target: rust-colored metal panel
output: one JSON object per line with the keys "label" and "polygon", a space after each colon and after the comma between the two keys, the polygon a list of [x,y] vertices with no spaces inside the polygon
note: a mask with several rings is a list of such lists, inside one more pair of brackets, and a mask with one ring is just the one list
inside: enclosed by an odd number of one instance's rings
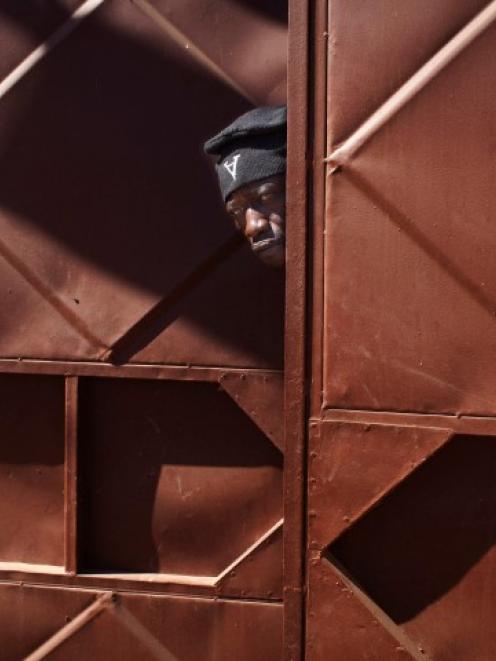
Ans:
{"label": "rust-colored metal panel", "polygon": [[404,654],[409,658],[443,659],[457,661],[465,658],[490,659],[496,654],[492,632],[496,605],[492,591],[487,589],[495,570],[496,552],[494,547],[495,509],[493,485],[496,473],[496,442],[494,436],[456,435],[450,429],[324,421],[312,436],[310,449],[309,518],[308,538],[309,558],[308,645],[310,658],[395,658]]}
{"label": "rust-colored metal panel", "polygon": [[482,8],[487,4],[487,0],[417,0],[398,3],[393,0],[329,0],[329,47],[332,60],[328,80],[328,103],[330,137],[335,144],[345,139],[384,101],[407,79],[412,75]]}
{"label": "rust-colored metal panel", "polygon": [[[21,373],[0,377],[5,412],[0,411],[5,440],[0,472],[0,579],[1,658],[62,658],[279,659],[282,654],[282,427],[284,274],[262,266],[235,234],[222,206],[212,165],[202,151],[203,140],[253,105],[286,101],[286,1],[267,4],[257,0],[65,0],[26,4],[0,0],[0,160],[4,174],[0,183],[0,370]],[[108,588],[138,592],[114,596]],[[27,587],[29,580],[46,587]],[[25,585],[5,585],[16,579]]]}
{"label": "rust-colored metal panel", "polygon": [[[229,397],[214,384],[120,380],[106,379],[81,382],[79,477],[81,485],[80,511],[82,556],[80,570],[95,572],[163,572],[169,574],[214,577],[218,575],[255,543],[280,520],[282,513],[281,491],[282,454]],[[280,574],[280,556],[273,566],[265,569]]]}
{"label": "rust-colored metal panel", "polygon": [[31,651],[37,648],[93,602],[95,597],[95,592],[83,590],[64,590],[23,585],[18,584],[1,584],[0,589],[0,619],[1,653],[2,661],[18,661],[25,658]]}
{"label": "rust-colored metal panel", "polygon": [[426,460],[450,439],[451,434],[449,430],[414,427],[401,427],[356,423],[330,422],[324,424],[321,432],[314,440],[310,449],[309,471],[311,475],[309,508],[310,512],[309,528],[310,544],[321,547],[339,535],[398,484],[419,465]]}
{"label": "rust-colored metal panel", "polygon": [[[158,363],[228,366],[271,368],[282,369],[283,363],[284,273],[254,264],[255,259],[246,248],[242,248],[226,259],[191,290],[180,294],[177,299],[159,308],[136,336],[123,342],[123,348],[117,352],[117,359],[128,358],[137,363]],[[201,328],[208,329],[208,338]]]}
{"label": "rust-colored metal panel", "polygon": [[282,629],[282,606],[278,604],[194,599],[125,594],[118,595],[115,603],[104,609],[51,654],[50,659],[69,659],[76,661],[92,658],[96,661],[103,661],[111,657],[144,661],[160,658],[169,661],[195,661],[200,658],[209,661],[229,661],[233,659],[248,661],[255,659],[270,661],[281,657]]}
{"label": "rust-colored metal panel", "polygon": [[306,657],[309,661],[338,660],[350,659],[363,661],[402,661],[411,660],[412,656],[407,650],[407,646],[384,627],[384,619],[373,609],[368,609],[356,595],[341,574],[328,562],[318,556],[309,561],[309,577],[308,618],[306,644]]}
{"label": "rust-colored metal panel", "polygon": [[495,516],[496,439],[487,437],[457,436],[410,476],[376,508],[368,513],[331,546],[330,551],[387,615],[401,626],[433,659],[490,659],[496,656],[496,643],[493,633],[493,623],[496,616],[496,601],[492,590],[488,589],[496,569]]}
{"label": "rust-colored metal panel", "polygon": [[23,585],[5,584],[0,587],[0,607],[2,626],[2,660],[15,661],[33,654],[33,658],[69,659],[76,661],[91,658],[102,661],[112,657],[139,661],[160,658],[166,660],[193,661],[197,659],[226,660],[235,658],[249,661],[253,659],[270,660],[280,658],[282,643],[282,606],[278,604],[172,597],[162,597]]}
{"label": "rust-colored metal panel", "polygon": [[324,267],[316,273],[324,282],[323,306],[316,296],[314,319],[324,318],[323,351],[312,363],[323,375],[322,396],[318,376],[312,408],[308,464],[307,653],[309,659],[384,659],[407,658],[452,661],[493,659],[496,654],[493,631],[496,602],[490,588],[495,569],[494,477],[496,469],[494,363],[495,282],[492,181],[496,175],[491,140],[495,100],[487,85],[496,38],[496,4],[483,1],[395,2],[388,0],[354,3],[329,1],[328,137]]}
{"label": "rust-colored metal panel", "polygon": [[284,431],[283,406],[284,386],[282,374],[251,374],[248,378],[246,373],[229,372],[220,376],[219,382],[223,389],[278,448],[284,453]]}
{"label": "rust-colored metal panel", "polygon": [[[496,101],[487,82],[491,75],[496,32],[494,23],[465,46],[460,53],[367,140],[349,160],[329,174],[329,198],[326,241],[325,406],[338,408],[479,414],[495,414],[496,408],[494,383],[496,302],[493,229],[495,163],[491,139]],[[485,2],[464,1],[428,2],[364,2],[356,12],[349,12],[349,2],[332,1],[330,88],[330,153],[357,128],[391,94],[472,18]]]}
{"label": "rust-colored metal panel", "polygon": [[38,47],[67,21],[67,12],[73,12],[84,0],[59,0],[55,2],[20,3],[15,0],[3,0],[0,4],[0,39],[2,56],[0,62],[0,78],[2,79],[6,76],[28,56],[34,49]]}
{"label": "rust-colored metal panel", "polygon": [[33,563],[62,566],[64,562],[64,487],[63,474],[64,452],[64,382],[60,377],[39,377],[8,375],[2,374],[0,381],[0,562]]}
{"label": "rust-colored metal panel", "polygon": [[51,303],[47,300],[50,296],[47,291],[43,290],[44,295],[39,295],[27,280],[10,264],[0,258],[0,277],[2,284],[0,291],[0,298],[2,314],[1,329],[1,343],[9,349],[1,353],[17,359],[26,355],[26,339],[31,336],[29,354],[33,357],[44,357],[42,345],[48,341],[54,345],[51,357],[59,359],[69,356],[77,356],[86,357],[91,356],[94,346],[92,334],[84,338],[79,331],[79,324],[73,327],[65,323],[58,312],[53,312]]}
{"label": "rust-colored metal panel", "polygon": [[[156,21],[167,32],[169,22],[200,47],[207,57],[220,67],[226,76],[235,81],[240,91],[258,105],[264,105],[284,103],[286,98],[287,22],[288,8],[286,0],[276,0],[266,3],[261,0],[236,2],[231,0],[197,0],[191,3],[180,0],[133,0],[145,9],[151,5],[157,12]],[[165,19],[163,25],[159,17]]]}
{"label": "rust-colored metal panel", "polygon": [[[16,70],[16,83],[0,92],[0,160],[5,166],[0,189],[0,257],[15,271],[1,315],[12,329],[23,325],[22,342],[13,331],[0,334],[0,356],[9,357],[27,356],[47,359],[108,358],[118,361],[160,362],[252,367],[281,367],[283,277],[270,272],[242,247],[232,241],[233,229],[222,208],[212,167],[200,146],[207,137],[254,102],[283,102],[285,93],[286,32],[284,2],[266,10],[255,2],[204,2],[200,7],[192,3],[111,0],[92,4],[93,11],[31,68]],[[38,43],[47,37],[46,22],[38,24],[35,13],[15,11],[11,2],[2,2],[0,9],[9,37],[2,45],[8,55],[17,43]],[[69,6],[57,5],[57,20],[71,24]],[[21,299],[26,285],[39,303]],[[256,57],[246,57],[246,49],[257,43]],[[219,28],[229,20],[230,30]]]}
{"label": "rust-colored metal panel", "polygon": [[283,576],[283,566],[281,561],[283,551],[282,526],[250,553],[234,568],[230,571],[219,581],[217,590],[220,595],[247,598],[260,598],[282,600]]}

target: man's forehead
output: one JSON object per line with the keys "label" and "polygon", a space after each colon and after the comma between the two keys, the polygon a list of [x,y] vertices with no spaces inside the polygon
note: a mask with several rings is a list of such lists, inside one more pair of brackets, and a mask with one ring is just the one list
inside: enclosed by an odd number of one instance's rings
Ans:
{"label": "man's forehead", "polygon": [[260,195],[270,190],[283,190],[285,183],[285,177],[280,175],[253,182],[237,189],[230,195],[227,201],[227,206],[230,206],[230,202],[241,201],[245,199],[253,198],[254,195]]}

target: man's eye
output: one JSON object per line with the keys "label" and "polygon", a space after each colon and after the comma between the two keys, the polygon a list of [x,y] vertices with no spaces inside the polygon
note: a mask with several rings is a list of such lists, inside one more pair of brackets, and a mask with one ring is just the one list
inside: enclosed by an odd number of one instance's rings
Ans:
{"label": "man's eye", "polygon": [[265,203],[277,201],[281,198],[282,194],[282,192],[278,190],[269,190],[263,193],[262,193],[260,197],[261,201]]}
{"label": "man's eye", "polygon": [[229,211],[230,216],[234,222],[238,229],[242,229],[243,223],[243,210],[241,209],[234,209]]}

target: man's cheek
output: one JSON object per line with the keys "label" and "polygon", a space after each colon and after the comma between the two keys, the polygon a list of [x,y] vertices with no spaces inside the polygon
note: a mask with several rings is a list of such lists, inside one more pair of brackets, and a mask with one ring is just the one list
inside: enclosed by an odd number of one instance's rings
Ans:
{"label": "man's cheek", "polygon": [[270,221],[270,225],[274,238],[280,240],[284,239],[285,234],[284,227],[284,223],[279,221],[275,221],[271,219]]}

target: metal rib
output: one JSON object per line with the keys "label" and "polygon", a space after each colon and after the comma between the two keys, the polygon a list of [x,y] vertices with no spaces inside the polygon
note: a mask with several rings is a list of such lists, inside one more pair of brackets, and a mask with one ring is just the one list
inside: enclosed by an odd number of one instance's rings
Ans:
{"label": "metal rib", "polygon": [[0,82],[0,99],[6,94],[39,62],[57,45],[71,33],[81,22],[84,19],[97,9],[105,0],[86,0],[62,25],[16,67]]}
{"label": "metal rib", "polygon": [[249,556],[277,531],[283,526],[284,519],[281,518],[268,530],[230,564],[216,577],[216,584],[217,584],[234,569],[241,564],[241,562]]}
{"label": "metal rib", "polygon": [[357,151],[436,76],[462,51],[468,46],[485,30],[491,25],[496,18],[496,0],[493,0],[449,41],[388,99],[346,140],[325,159],[334,169],[346,165]]}
{"label": "metal rib", "polygon": [[151,4],[146,0],[131,0],[138,7],[160,28],[176,43],[187,50],[190,55],[206,69],[210,71],[213,75],[221,80],[254,105],[258,105],[256,101],[247,90],[243,87],[215,62],[198,46],[194,43]]}
{"label": "metal rib", "polygon": [[113,593],[106,592],[102,594],[76,617],[58,631],[34,651],[25,658],[24,661],[40,661],[45,658],[82,628],[104,610],[113,604]]}

